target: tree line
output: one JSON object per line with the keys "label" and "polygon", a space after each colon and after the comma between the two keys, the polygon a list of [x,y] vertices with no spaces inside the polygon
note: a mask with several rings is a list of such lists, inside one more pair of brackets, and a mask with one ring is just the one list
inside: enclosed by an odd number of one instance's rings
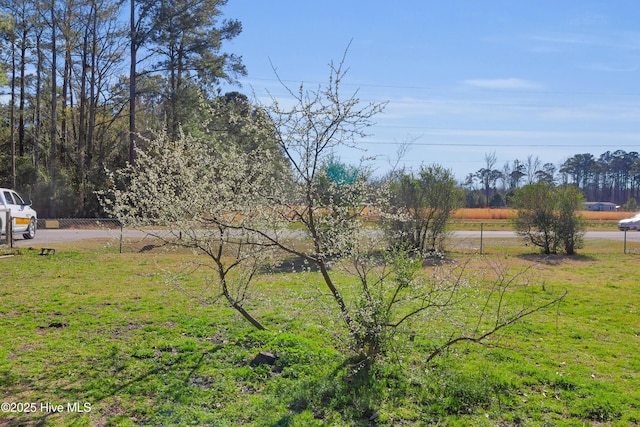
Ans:
{"label": "tree line", "polygon": [[0,131],[0,183],[15,188],[37,201],[42,216],[95,216],[101,210],[93,192],[106,186],[104,169],[114,169],[134,160],[136,137],[166,128],[174,138],[182,127],[187,131],[203,130],[196,110],[201,101],[215,102],[221,81],[231,82],[247,73],[240,57],[223,51],[223,43],[239,35],[242,29],[240,21],[221,18],[221,8],[227,0],[204,0],[200,2],[136,0],[129,3],[119,0],[1,0],[0,5],[0,82],[5,88],[1,114],[3,125]]}
{"label": "tree line", "polygon": [[467,191],[466,207],[503,207],[509,205],[509,200],[515,190],[523,186],[543,182],[558,186],[572,185],[581,190],[586,201],[605,201],[628,206],[630,210],[634,210],[640,191],[640,156],[638,152],[619,150],[607,151],[596,157],[590,153],[575,154],[557,166],[552,163],[544,163],[536,156],[530,155],[524,160],[515,160],[505,163],[500,169],[495,152],[485,154],[485,166],[477,171],[466,176],[463,186]]}

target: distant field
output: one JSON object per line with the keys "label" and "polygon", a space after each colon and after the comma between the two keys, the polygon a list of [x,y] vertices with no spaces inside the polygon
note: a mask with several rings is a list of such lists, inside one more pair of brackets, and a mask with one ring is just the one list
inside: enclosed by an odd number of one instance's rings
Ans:
{"label": "distant field", "polygon": [[[509,220],[515,218],[517,211],[513,209],[468,208],[458,209],[452,216],[452,219],[457,220]],[[631,212],[615,212],[593,211],[581,211],[581,215],[587,220],[592,221],[618,221],[621,219],[630,217],[634,214]]]}

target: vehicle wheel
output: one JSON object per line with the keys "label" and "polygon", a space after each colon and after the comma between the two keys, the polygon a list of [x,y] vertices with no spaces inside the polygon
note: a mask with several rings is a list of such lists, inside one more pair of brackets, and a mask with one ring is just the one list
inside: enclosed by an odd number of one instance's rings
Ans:
{"label": "vehicle wheel", "polygon": [[35,238],[36,230],[36,222],[34,218],[31,218],[27,232],[22,235],[26,239],[33,239]]}

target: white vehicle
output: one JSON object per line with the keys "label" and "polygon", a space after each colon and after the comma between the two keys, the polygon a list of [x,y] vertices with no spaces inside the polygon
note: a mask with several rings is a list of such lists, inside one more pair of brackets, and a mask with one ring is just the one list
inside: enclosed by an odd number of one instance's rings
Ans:
{"label": "white vehicle", "polygon": [[619,221],[618,226],[619,230],[623,231],[630,230],[640,230],[640,213],[639,213],[634,216],[630,218],[624,219]]}
{"label": "white vehicle", "polygon": [[9,211],[12,219],[12,224],[13,234],[17,234],[22,233],[25,239],[32,239],[35,237],[37,224],[37,214],[35,210],[31,208],[31,201],[25,202],[15,191],[8,189],[0,188],[0,234],[6,234],[6,212]]}

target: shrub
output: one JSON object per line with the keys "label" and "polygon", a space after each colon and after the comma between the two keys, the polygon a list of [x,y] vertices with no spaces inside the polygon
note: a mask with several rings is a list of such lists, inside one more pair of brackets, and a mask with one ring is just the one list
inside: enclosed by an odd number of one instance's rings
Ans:
{"label": "shrub", "polygon": [[578,210],[582,204],[583,197],[579,190],[573,186],[556,187],[546,182],[540,182],[536,184],[528,185],[518,190],[514,196],[514,203],[519,210],[514,225],[517,232],[533,245],[540,247],[544,254],[554,254],[561,250],[570,255],[574,254],[576,249],[582,247],[582,237],[584,233],[584,223],[578,214]]}
{"label": "shrub", "polygon": [[385,224],[387,234],[394,245],[403,246],[418,251],[442,251],[446,225],[453,212],[462,206],[464,201],[464,195],[461,189],[457,187],[454,177],[450,171],[436,165],[426,167],[422,166],[418,174],[402,172],[391,181],[391,207],[387,214]]}
{"label": "shrub", "polygon": [[637,202],[635,198],[631,197],[623,204],[621,208],[623,211],[630,212],[634,212],[638,210],[638,207]]}

